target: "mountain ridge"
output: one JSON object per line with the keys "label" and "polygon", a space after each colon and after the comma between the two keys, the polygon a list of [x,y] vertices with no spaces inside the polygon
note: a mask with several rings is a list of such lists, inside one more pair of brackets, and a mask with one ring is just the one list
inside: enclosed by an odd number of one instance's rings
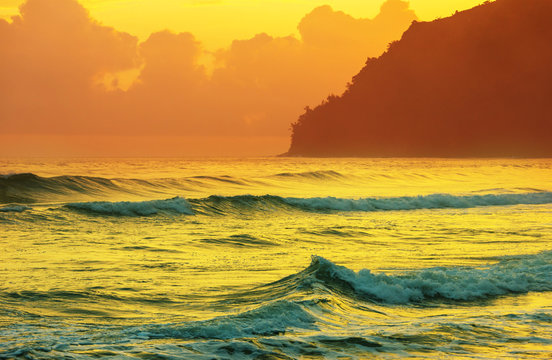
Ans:
{"label": "mountain ridge", "polygon": [[292,141],[287,156],[349,156],[496,157],[504,156],[535,157],[552,156],[552,45],[552,0],[497,0],[457,13],[450,17],[427,22],[413,22],[400,40],[390,44],[387,51],[378,58],[369,58],[364,67],[353,79],[341,96],[330,95],[323,103],[313,109],[308,108],[292,126]]}

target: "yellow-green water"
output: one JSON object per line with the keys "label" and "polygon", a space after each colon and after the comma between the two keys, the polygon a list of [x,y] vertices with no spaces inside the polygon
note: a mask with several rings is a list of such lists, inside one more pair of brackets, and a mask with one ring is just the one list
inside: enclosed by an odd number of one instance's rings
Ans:
{"label": "yellow-green water", "polygon": [[210,359],[215,358],[264,359],[406,357],[435,358],[551,358],[552,352],[552,160],[316,159],[263,158],[259,159],[172,159],[0,160],[0,323],[0,358],[31,358]]}

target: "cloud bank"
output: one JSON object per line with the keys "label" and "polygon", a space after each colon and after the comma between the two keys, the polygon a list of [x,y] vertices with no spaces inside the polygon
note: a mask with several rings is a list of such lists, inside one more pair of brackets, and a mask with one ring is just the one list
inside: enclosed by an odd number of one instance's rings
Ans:
{"label": "cloud bank", "polygon": [[[74,0],[28,0],[11,22],[0,21],[0,136],[10,136],[12,146],[19,138],[23,144],[26,138],[83,136],[92,137],[196,137],[204,140],[236,137],[244,147],[243,138],[281,137],[284,143],[289,135],[289,125],[302,111],[305,104],[316,105],[329,94],[342,92],[347,82],[363,65],[367,57],[380,55],[391,41],[397,39],[416,17],[403,0],[388,0],[374,19],[357,19],[326,6],[318,7],[304,17],[298,25],[300,37],[272,37],[263,33],[247,40],[235,40],[229,48],[209,54],[191,33],[156,32],[141,44],[134,36],[103,25],[91,18],[86,9]],[[215,69],[209,72],[203,64],[206,57],[215,58]],[[113,155],[118,155],[118,148],[112,148]],[[250,149],[252,154],[260,149]]]}

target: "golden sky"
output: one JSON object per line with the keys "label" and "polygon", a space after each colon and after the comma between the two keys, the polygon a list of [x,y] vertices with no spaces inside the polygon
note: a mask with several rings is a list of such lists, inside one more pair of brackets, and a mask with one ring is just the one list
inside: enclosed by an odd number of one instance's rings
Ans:
{"label": "golden sky", "polygon": [[[339,10],[355,17],[372,18],[377,15],[384,0],[83,0],[79,2],[88,9],[92,17],[104,24],[135,35],[144,40],[153,32],[167,29],[177,32],[191,32],[208,49],[212,50],[229,45],[233,39],[248,39],[261,31],[273,36],[297,35],[297,25],[303,16],[316,7],[329,4],[334,10]],[[436,18],[449,16],[456,10],[463,10],[479,4],[483,0],[410,0],[410,6],[421,20],[432,20]],[[25,0],[0,0],[0,17],[7,18],[18,13],[18,6]]]}
{"label": "golden sky", "polygon": [[456,9],[470,8],[476,1],[378,0],[351,1],[279,0],[260,1],[246,0],[35,0],[0,0],[0,66],[0,154],[11,156],[52,155],[113,156],[266,155],[284,152],[289,145],[291,124],[303,113],[306,106],[314,107],[331,94],[341,94],[352,77],[362,68],[367,58],[380,56],[389,43],[400,38],[412,21],[451,15]]}

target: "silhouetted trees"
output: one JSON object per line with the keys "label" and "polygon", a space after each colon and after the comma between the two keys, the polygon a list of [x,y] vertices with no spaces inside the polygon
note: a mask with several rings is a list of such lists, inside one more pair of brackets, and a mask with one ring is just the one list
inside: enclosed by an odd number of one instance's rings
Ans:
{"label": "silhouetted trees", "polygon": [[498,0],[456,14],[451,17],[430,22],[413,22],[400,41],[389,44],[388,50],[378,59],[370,58],[341,96],[331,96],[316,108],[307,110],[292,126],[292,143],[288,154],[308,156],[429,156],[448,157],[471,156],[552,156],[552,25],[552,0]]}

